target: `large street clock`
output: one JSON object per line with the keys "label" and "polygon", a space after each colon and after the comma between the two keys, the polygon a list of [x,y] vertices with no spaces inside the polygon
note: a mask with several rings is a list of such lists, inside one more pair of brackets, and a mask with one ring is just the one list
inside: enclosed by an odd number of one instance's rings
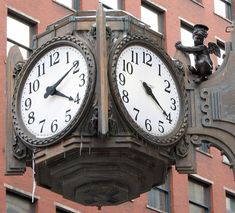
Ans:
{"label": "large street clock", "polygon": [[18,135],[23,141],[32,146],[43,146],[52,144],[64,137],[81,119],[90,100],[94,89],[95,71],[95,64],[93,56],[85,44],[72,36],[56,37],[44,45],[34,52],[23,68],[19,75],[14,94],[13,103],[13,124]]}
{"label": "large street clock", "polygon": [[187,114],[186,110],[187,104],[183,81],[179,76],[179,71],[170,58],[161,48],[149,40],[140,36],[127,36],[116,46],[110,60],[110,67],[111,71],[109,77],[111,89],[114,99],[119,110],[124,118],[137,133],[145,139],[156,144],[163,145],[169,145],[178,141],[183,134],[185,130],[187,118]]}

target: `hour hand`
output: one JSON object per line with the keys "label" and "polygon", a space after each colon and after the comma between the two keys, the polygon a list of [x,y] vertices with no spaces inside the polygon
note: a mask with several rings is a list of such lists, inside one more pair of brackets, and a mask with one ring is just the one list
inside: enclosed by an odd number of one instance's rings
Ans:
{"label": "hour hand", "polygon": [[75,100],[70,96],[68,96],[61,92],[55,89],[54,93],[52,94],[55,95],[66,98],[70,101],[71,101]]}
{"label": "hour hand", "polygon": [[73,101],[74,99],[70,96],[68,96],[57,90],[55,91],[55,95],[56,95],[67,98],[69,101]]}
{"label": "hour hand", "polygon": [[151,86],[150,88],[146,82],[142,82],[144,88],[147,94],[152,97],[152,98],[157,104],[160,108],[165,116],[167,116],[167,114],[158,101],[154,95],[152,91]]}

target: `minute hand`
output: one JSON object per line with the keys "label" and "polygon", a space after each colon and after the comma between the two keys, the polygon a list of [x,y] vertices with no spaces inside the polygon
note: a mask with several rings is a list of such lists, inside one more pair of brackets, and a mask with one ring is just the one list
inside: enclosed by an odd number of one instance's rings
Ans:
{"label": "minute hand", "polygon": [[167,116],[167,114],[158,101],[154,95],[151,88],[148,86],[146,82],[144,82],[142,83],[144,88],[145,88],[146,93],[153,98],[153,99],[157,104],[160,108],[165,116]]}
{"label": "minute hand", "polygon": [[71,70],[69,70],[55,83],[51,86],[48,86],[46,89],[46,93],[44,94],[44,98],[46,98],[50,95],[54,95],[56,91],[56,88],[62,81],[70,72],[73,68],[77,66],[78,61],[76,61],[72,64],[74,65],[69,69]]}

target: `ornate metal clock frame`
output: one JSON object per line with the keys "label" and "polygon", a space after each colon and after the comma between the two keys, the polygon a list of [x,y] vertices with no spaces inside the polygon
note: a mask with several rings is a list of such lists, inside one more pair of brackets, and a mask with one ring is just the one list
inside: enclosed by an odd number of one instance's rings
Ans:
{"label": "ornate metal clock frame", "polygon": [[[77,38],[73,36],[67,35],[69,36],[60,36],[52,39],[47,42],[37,49],[31,56],[24,65],[20,73],[19,73],[15,88],[13,97],[12,110],[12,115],[13,125],[15,129],[16,133],[27,145],[35,147],[39,147],[51,145],[64,138],[67,134],[71,132],[76,125],[81,121],[83,117],[85,112],[89,109],[90,102],[93,94],[95,82],[95,74],[96,76],[94,58],[92,54],[86,44]],[[37,63],[39,59],[52,49],[57,47],[66,46],[64,45],[73,47],[79,50],[79,51],[84,57],[86,61],[89,76],[88,77],[88,83],[84,100],[75,116],[69,124],[61,131],[57,134],[50,137],[38,138],[33,135],[29,132],[25,126],[22,121],[22,117],[20,111],[21,106],[20,105],[21,90],[27,77],[28,77],[33,66]]]}
{"label": "ornate metal clock frame", "polygon": [[[116,44],[113,48],[113,50],[110,55],[109,64],[109,79],[112,95],[115,102],[119,109],[122,114],[122,117],[126,119],[126,122],[130,124],[134,131],[139,135],[145,140],[150,142],[156,145],[164,146],[168,146],[177,143],[184,134],[186,130],[187,125],[188,109],[188,101],[186,91],[183,83],[183,72],[178,69],[172,60],[169,56],[158,44],[154,42],[150,39],[143,36],[133,34],[125,37]],[[168,69],[176,85],[179,96],[180,103],[179,104],[180,110],[179,115],[179,119],[176,126],[173,131],[165,136],[159,136],[161,137],[154,136],[141,128],[140,127],[130,115],[122,102],[122,98],[119,93],[118,89],[116,71],[117,61],[122,51],[129,47],[134,45],[137,45],[145,47],[155,53],[164,63]],[[153,117],[158,115],[151,114]],[[131,86],[136,87],[136,84]],[[140,94],[136,94],[137,97]]]}

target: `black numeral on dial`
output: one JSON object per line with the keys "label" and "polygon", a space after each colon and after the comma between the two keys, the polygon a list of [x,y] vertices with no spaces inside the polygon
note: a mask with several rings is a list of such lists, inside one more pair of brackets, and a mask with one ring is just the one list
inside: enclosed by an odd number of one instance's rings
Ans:
{"label": "black numeral on dial", "polygon": [[71,109],[70,109],[66,111],[65,114],[65,122],[69,122],[72,118],[71,113],[70,115]]}
{"label": "black numeral on dial", "polygon": [[41,125],[40,133],[44,132],[43,131],[44,126],[46,121],[46,119],[42,119],[44,120],[39,121],[39,125]]}
{"label": "black numeral on dial", "polygon": [[119,84],[122,86],[124,86],[126,82],[125,77],[123,73],[119,73],[118,77],[119,75]]}
{"label": "black numeral on dial", "polygon": [[57,125],[58,120],[56,119],[52,121],[51,126],[51,132],[54,133],[56,132],[58,128],[58,123]]}
{"label": "black numeral on dial", "polygon": [[131,62],[126,62],[126,60],[123,60],[123,71],[126,72],[131,75],[132,73],[133,75],[133,64],[132,66]]}
{"label": "black numeral on dial", "polygon": [[145,122],[145,126],[146,130],[150,132],[151,130],[152,132],[151,120],[150,119],[146,119]]}
{"label": "black numeral on dial", "polygon": [[29,113],[28,116],[28,123],[29,125],[33,124],[35,120],[34,113],[33,111]]}
{"label": "black numeral on dial", "polygon": [[150,53],[144,52],[143,53],[143,63],[151,67],[152,67],[152,57]]}
{"label": "black numeral on dial", "polygon": [[171,86],[169,81],[168,80],[164,80],[165,84],[166,82],[165,92],[170,93],[171,92],[170,87]]}
{"label": "black numeral on dial", "polygon": [[128,92],[125,90],[122,91],[123,94],[122,99],[125,103],[129,103],[129,101]]}
{"label": "black numeral on dial", "polygon": [[34,93],[32,92],[37,92],[40,87],[40,83],[38,79],[37,79],[32,83],[31,81],[29,84],[29,94]]}
{"label": "black numeral on dial", "polygon": [[59,56],[59,52],[55,52],[51,55],[50,56],[50,67],[56,65],[54,64],[58,64],[60,61]]}
{"label": "black numeral on dial", "polygon": [[27,111],[31,108],[32,104],[32,100],[29,98],[28,97],[25,101],[24,106],[25,104],[25,110]]}
{"label": "black numeral on dial", "polygon": [[45,74],[45,63],[40,64],[42,65],[38,65],[38,77],[39,77]]}
{"label": "black numeral on dial", "polygon": [[158,130],[160,133],[164,133],[164,131],[165,131],[163,126],[161,126],[165,123],[164,122],[159,120],[158,125]]}

